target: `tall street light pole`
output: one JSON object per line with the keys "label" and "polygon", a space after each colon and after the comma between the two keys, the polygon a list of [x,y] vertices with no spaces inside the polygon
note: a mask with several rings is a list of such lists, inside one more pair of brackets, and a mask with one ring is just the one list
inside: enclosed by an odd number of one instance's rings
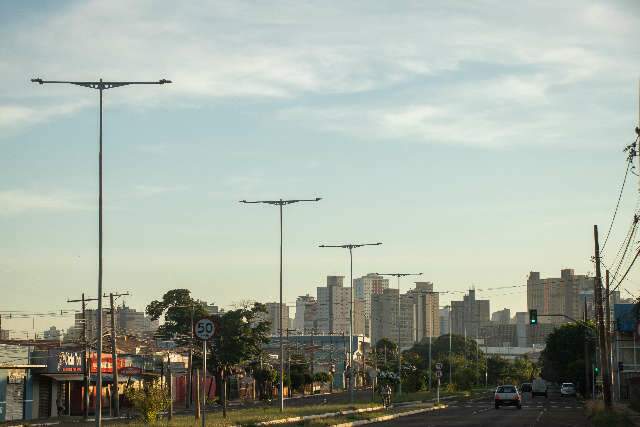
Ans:
{"label": "tall street light pole", "polygon": [[382,245],[381,241],[376,243],[353,243],[338,245],[319,245],[320,248],[340,248],[349,250],[350,264],[350,314],[349,337],[349,358],[348,362],[349,382],[349,386],[350,402],[353,403],[354,399],[354,393],[353,380],[354,378],[352,366],[353,358],[353,323],[354,319],[353,310],[354,306],[353,295],[354,290],[353,281],[353,257],[352,253],[354,249],[366,246],[377,246]]}
{"label": "tall street light pole", "polygon": [[280,245],[279,274],[279,321],[280,325],[279,329],[280,351],[280,377],[279,384],[280,412],[284,412],[284,383],[283,379],[284,375],[284,353],[283,330],[282,320],[283,312],[283,206],[301,202],[317,202],[321,200],[321,198],[317,197],[313,199],[265,200],[253,201],[241,200],[240,203],[249,204],[262,204],[275,205],[279,207],[280,227]]}
{"label": "tall street light pole", "polygon": [[401,356],[400,339],[401,335],[400,318],[400,312],[401,308],[400,301],[400,278],[408,276],[419,276],[423,274],[422,272],[418,273],[375,273],[382,276],[392,276],[397,278],[398,295],[397,302],[397,315],[396,320],[398,337],[397,335],[398,343],[397,341],[398,351],[398,375],[399,381],[398,390],[398,394],[402,394],[401,375]]}
{"label": "tall street light pole", "polygon": [[[99,166],[98,229],[98,296],[103,295],[102,286],[103,261],[102,259],[103,237],[103,157],[102,153],[103,127],[103,91],[109,89],[131,85],[159,85],[173,83],[169,80],[163,79],[156,81],[104,81],[101,79],[98,81],[49,81],[38,78],[33,78],[31,82],[41,84],[69,84],[94,89],[99,91],[99,150],[98,154]],[[102,389],[102,349],[103,345],[102,326],[102,298],[98,298],[97,341],[97,368],[95,422],[96,426],[100,426],[102,421],[101,413],[102,409],[101,393]]]}

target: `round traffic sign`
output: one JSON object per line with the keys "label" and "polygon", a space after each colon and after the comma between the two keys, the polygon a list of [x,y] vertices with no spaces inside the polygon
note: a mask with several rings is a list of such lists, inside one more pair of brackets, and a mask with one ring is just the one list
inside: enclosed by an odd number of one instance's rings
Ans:
{"label": "round traffic sign", "polygon": [[436,363],[435,366],[436,370],[442,370],[443,365],[441,364],[443,363]]}
{"label": "round traffic sign", "polygon": [[197,321],[194,326],[195,332],[196,337],[200,339],[205,341],[210,339],[214,336],[215,332],[215,327],[214,323],[211,319],[207,318],[202,318]]}

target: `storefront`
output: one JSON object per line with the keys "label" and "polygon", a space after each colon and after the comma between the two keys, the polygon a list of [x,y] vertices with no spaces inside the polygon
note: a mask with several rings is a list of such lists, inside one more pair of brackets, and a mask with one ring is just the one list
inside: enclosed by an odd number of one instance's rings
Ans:
{"label": "storefront", "polygon": [[33,377],[30,371],[46,366],[31,363],[29,348],[25,347],[8,345],[0,345],[0,422],[7,421],[32,419],[34,415],[33,406],[34,401],[33,394]]}

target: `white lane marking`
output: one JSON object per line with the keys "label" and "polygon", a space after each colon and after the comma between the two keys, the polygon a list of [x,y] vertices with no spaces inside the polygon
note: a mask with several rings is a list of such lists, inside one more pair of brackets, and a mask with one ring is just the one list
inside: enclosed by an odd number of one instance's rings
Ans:
{"label": "white lane marking", "polygon": [[538,423],[546,410],[547,409],[543,409],[539,414],[537,418],[536,419],[536,423]]}

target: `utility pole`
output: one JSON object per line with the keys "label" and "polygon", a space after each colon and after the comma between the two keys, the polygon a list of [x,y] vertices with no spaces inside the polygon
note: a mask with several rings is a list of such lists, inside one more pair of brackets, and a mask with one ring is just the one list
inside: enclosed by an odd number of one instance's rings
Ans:
{"label": "utility pole", "polygon": [[81,302],[82,304],[83,341],[84,350],[83,363],[83,380],[84,384],[83,391],[83,416],[85,420],[88,419],[89,405],[89,390],[90,368],[90,357],[87,332],[86,303],[90,301],[97,301],[99,298],[85,298],[85,294],[83,292],[80,300],[67,300],[68,303],[75,302]]}
{"label": "utility pole", "polygon": [[586,297],[584,300],[584,308],[583,317],[585,330],[584,349],[584,363],[585,375],[584,384],[585,396],[588,395],[589,386],[590,382],[590,368],[591,364],[590,359],[590,354],[588,350],[587,327],[588,315]]}
{"label": "utility pole", "polygon": [[114,302],[114,298],[122,296],[127,296],[130,294],[128,293],[109,293],[110,304],[111,322],[112,365],[112,378],[113,380],[111,397],[112,399],[113,415],[117,418],[120,416],[119,405],[118,369],[117,348],[117,343],[116,320],[115,322],[116,312]]}
{"label": "utility pole", "polygon": [[[612,359],[613,355],[612,353],[611,330],[611,325],[610,296],[609,292],[610,284],[610,273],[608,269],[605,272],[605,293],[606,297],[605,302],[605,307],[604,309],[606,314],[605,321],[606,336],[607,362],[607,366],[608,372],[612,386],[612,391],[614,388],[613,386],[614,380],[612,365]],[[613,390],[612,393],[613,396]]]}
{"label": "utility pole", "polygon": [[604,401],[606,410],[610,411],[612,407],[611,390],[611,379],[608,369],[607,338],[606,340],[603,318],[602,289],[601,264],[599,248],[598,231],[597,225],[594,225],[595,260],[596,266],[596,277],[594,283],[594,293],[597,309],[596,314],[597,324],[600,346],[600,365],[602,369],[603,387]]}

